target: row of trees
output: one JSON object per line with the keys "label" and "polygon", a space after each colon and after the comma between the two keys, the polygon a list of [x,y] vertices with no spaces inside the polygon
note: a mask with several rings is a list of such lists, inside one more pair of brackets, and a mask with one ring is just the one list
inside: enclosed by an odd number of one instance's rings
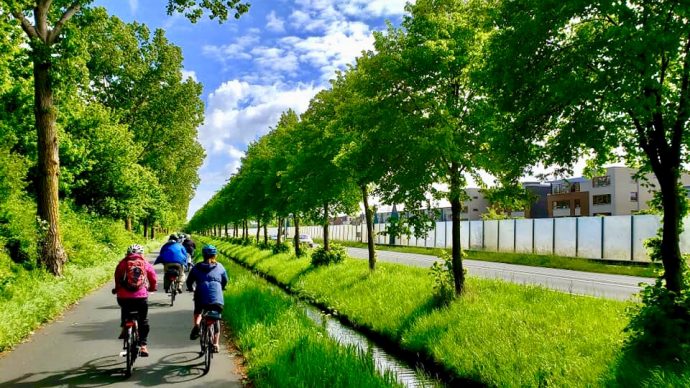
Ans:
{"label": "row of trees", "polygon": [[[0,179],[14,182],[13,191],[26,191],[37,203],[38,218],[42,225],[41,262],[53,273],[59,275],[67,258],[61,243],[59,223],[59,198],[67,199],[103,216],[123,220],[130,231],[137,223],[145,231],[157,225],[171,226],[183,223],[198,180],[197,171],[203,160],[203,149],[196,139],[196,128],[203,122],[203,103],[200,99],[202,85],[190,79],[182,79],[182,51],[169,41],[162,30],[151,32],[145,25],[124,23],[101,8],[88,8],[89,0],[1,0],[0,5],[0,133],[0,158],[12,160],[10,167],[0,172]],[[195,22],[207,9],[213,18],[224,20],[234,11],[236,17],[248,10],[248,4],[237,1],[190,1],[169,0],[168,13],[181,12]],[[13,216],[9,210],[1,209],[6,223]]]}
{"label": "row of trees", "polygon": [[[448,198],[452,208],[452,252],[455,289],[460,294],[463,284],[459,223],[465,176],[488,170],[507,186],[538,163],[568,167],[584,156],[595,166],[622,159],[644,171],[651,171],[658,178],[664,214],[661,250],[666,288],[678,296],[684,283],[679,238],[684,200],[679,187],[679,175],[688,161],[690,102],[690,29],[686,8],[673,2],[626,1],[578,1],[420,0],[411,5],[401,27],[375,34],[375,51],[363,53],[356,63],[331,81],[331,88],[316,95],[304,115],[286,111],[276,127],[250,146],[239,172],[194,217],[188,227],[199,231],[215,225],[246,222],[250,217],[263,222],[292,215],[297,227],[300,217],[311,216],[326,225],[329,215],[354,209],[358,199],[365,205],[371,268],[375,268],[369,197],[374,192],[388,203],[405,203],[408,209],[420,208],[429,195]],[[444,183],[448,190],[439,190],[437,184]]]}

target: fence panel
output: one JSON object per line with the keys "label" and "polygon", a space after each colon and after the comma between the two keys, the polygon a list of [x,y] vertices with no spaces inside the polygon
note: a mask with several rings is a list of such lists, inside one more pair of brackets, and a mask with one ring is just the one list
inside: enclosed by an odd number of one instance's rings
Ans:
{"label": "fence panel", "polygon": [[478,221],[469,221],[469,226],[470,240],[468,245],[470,249],[479,250],[483,249],[483,240],[484,232],[483,228],[484,222],[480,220]]}
{"label": "fence panel", "polygon": [[556,255],[574,257],[577,255],[576,239],[576,228],[577,220],[574,218],[567,217],[569,218],[561,218],[555,219],[554,252]]}
{"label": "fence panel", "polygon": [[541,254],[553,254],[553,232],[554,224],[553,219],[535,219],[534,230],[534,253]]}
{"label": "fence panel", "polygon": [[533,248],[533,219],[519,219],[515,221],[515,251],[522,253],[531,253]]}
{"label": "fence panel", "polygon": [[625,260],[630,260],[631,256],[631,216],[608,216],[603,219],[604,227],[604,259]]}
{"label": "fence panel", "polygon": [[436,222],[435,225],[435,239],[434,246],[438,248],[443,248],[445,247],[445,243],[446,223],[444,222]]}
{"label": "fence panel", "polygon": [[602,244],[601,227],[602,217],[581,217],[578,221],[578,257],[597,259],[601,258],[602,252]]}
{"label": "fence panel", "polygon": [[682,253],[690,253],[690,217],[686,217],[684,220],[683,225],[684,230],[682,234],[680,236],[680,248]]}
{"label": "fence panel", "polygon": [[[659,217],[655,215],[638,215],[633,217],[633,234],[632,238],[633,260],[638,261],[650,261],[646,248],[644,246],[644,241],[656,235],[661,225],[661,221]],[[681,247],[683,243],[683,239],[681,235]]]}
{"label": "fence panel", "polygon": [[484,221],[484,241],[483,245],[485,250],[490,251],[498,251],[498,221],[491,220],[489,221]]}
{"label": "fence panel", "polygon": [[514,252],[515,248],[514,244],[515,242],[515,221],[511,219],[506,220],[498,220],[498,251],[503,252]]}

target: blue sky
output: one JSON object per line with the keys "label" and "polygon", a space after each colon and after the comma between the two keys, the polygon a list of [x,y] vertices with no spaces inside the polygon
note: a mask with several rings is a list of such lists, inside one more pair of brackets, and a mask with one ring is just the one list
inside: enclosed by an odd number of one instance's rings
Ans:
{"label": "blue sky", "polygon": [[206,105],[206,122],[199,129],[199,140],[206,150],[207,157],[200,171],[201,181],[189,210],[189,217],[212,196],[238,167],[249,143],[266,133],[276,124],[281,113],[290,108],[300,113],[306,109],[312,96],[325,87],[336,71],[353,62],[363,49],[371,49],[373,43],[372,32],[384,29],[386,19],[399,26],[404,10],[406,0],[254,0],[249,13],[238,20],[231,20],[223,24],[205,19],[193,25],[181,15],[168,16],[165,11],[167,0],[96,0],[95,5],[106,7],[109,12],[128,22],[135,20],[146,24],[152,29],[163,28],[168,38],[183,49],[185,74],[201,82],[204,86],[203,99]]}

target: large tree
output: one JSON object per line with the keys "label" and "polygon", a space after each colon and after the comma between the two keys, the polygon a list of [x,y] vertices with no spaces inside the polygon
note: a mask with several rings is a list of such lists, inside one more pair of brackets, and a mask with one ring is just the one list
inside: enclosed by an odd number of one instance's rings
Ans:
{"label": "large tree", "polygon": [[679,179],[684,163],[688,162],[690,99],[690,13],[686,3],[671,1],[591,1],[519,0],[502,2],[496,12],[496,27],[487,56],[487,85],[507,113],[512,117],[509,135],[518,144],[539,144],[521,162],[532,163],[540,159],[556,164],[571,165],[579,158],[589,155],[600,165],[615,158],[615,151],[630,163],[654,174],[659,184],[663,209],[663,227],[661,247],[665,284],[668,290],[678,293],[682,287],[681,254],[679,248],[682,202],[686,197],[679,189]]}
{"label": "large tree", "polygon": [[[34,97],[34,111],[38,150],[38,176],[37,199],[38,216],[45,224],[45,234],[42,240],[41,262],[54,274],[61,275],[63,264],[67,261],[67,256],[62,246],[60,234],[59,219],[58,175],[60,170],[58,132],[56,125],[56,111],[53,86],[55,74],[53,65],[55,56],[60,54],[59,44],[63,35],[64,26],[91,0],[1,0],[0,5],[0,17],[11,17],[19,23],[29,41],[29,52],[33,65]],[[235,0],[168,0],[168,13],[182,12],[194,22],[206,11],[210,12],[210,17],[225,21],[231,12],[237,17],[248,10],[248,4]]]}
{"label": "large tree", "polygon": [[[388,107],[389,143],[398,160],[397,167],[389,171],[381,182],[380,192],[387,203],[406,202],[409,209],[418,209],[428,202],[428,195],[436,192],[450,200],[452,211],[452,264],[456,294],[463,292],[464,275],[460,242],[460,217],[467,173],[478,177],[479,171],[490,166],[490,150],[488,143],[494,122],[493,110],[473,76],[481,57],[481,50],[488,26],[484,23],[488,9],[487,1],[437,0],[420,0],[406,8],[411,12],[403,21],[403,29],[376,35],[377,60],[371,62],[366,71],[374,75],[375,97]],[[437,192],[437,183],[445,183],[449,189]]]}

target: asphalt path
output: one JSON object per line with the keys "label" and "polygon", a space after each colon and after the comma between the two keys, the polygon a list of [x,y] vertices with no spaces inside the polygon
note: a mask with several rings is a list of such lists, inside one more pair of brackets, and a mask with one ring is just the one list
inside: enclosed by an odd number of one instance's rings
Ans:
{"label": "asphalt path", "polygon": [[[537,267],[471,260],[463,260],[463,264],[470,276],[501,279],[521,284],[539,285],[556,290],[573,294],[586,295],[621,300],[630,300],[641,290],[640,283],[653,283],[654,279],[621,275],[602,274],[569,270]],[[427,255],[377,250],[377,257],[379,261],[428,268],[439,258]],[[347,247],[347,252],[352,258],[365,259],[369,258],[367,249]]]}
{"label": "asphalt path", "polygon": [[188,340],[192,319],[193,301],[190,293],[184,293],[177,296],[174,307],[169,306],[170,298],[163,290],[162,279],[162,265],[157,265],[159,291],[149,295],[149,320],[151,329],[148,340],[149,358],[137,358],[132,376],[126,380],[124,376],[125,358],[118,356],[122,349],[122,340],[118,340],[120,310],[115,298],[111,293],[112,282],[83,299],[56,321],[40,329],[27,341],[0,358],[0,387],[92,387],[105,386],[120,387],[164,385],[174,387],[241,387],[241,377],[236,373],[234,356],[228,353],[222,339],[220,352],[214,355],[210,372],[203,376],[203,358],[199,358],[199,341]]}

